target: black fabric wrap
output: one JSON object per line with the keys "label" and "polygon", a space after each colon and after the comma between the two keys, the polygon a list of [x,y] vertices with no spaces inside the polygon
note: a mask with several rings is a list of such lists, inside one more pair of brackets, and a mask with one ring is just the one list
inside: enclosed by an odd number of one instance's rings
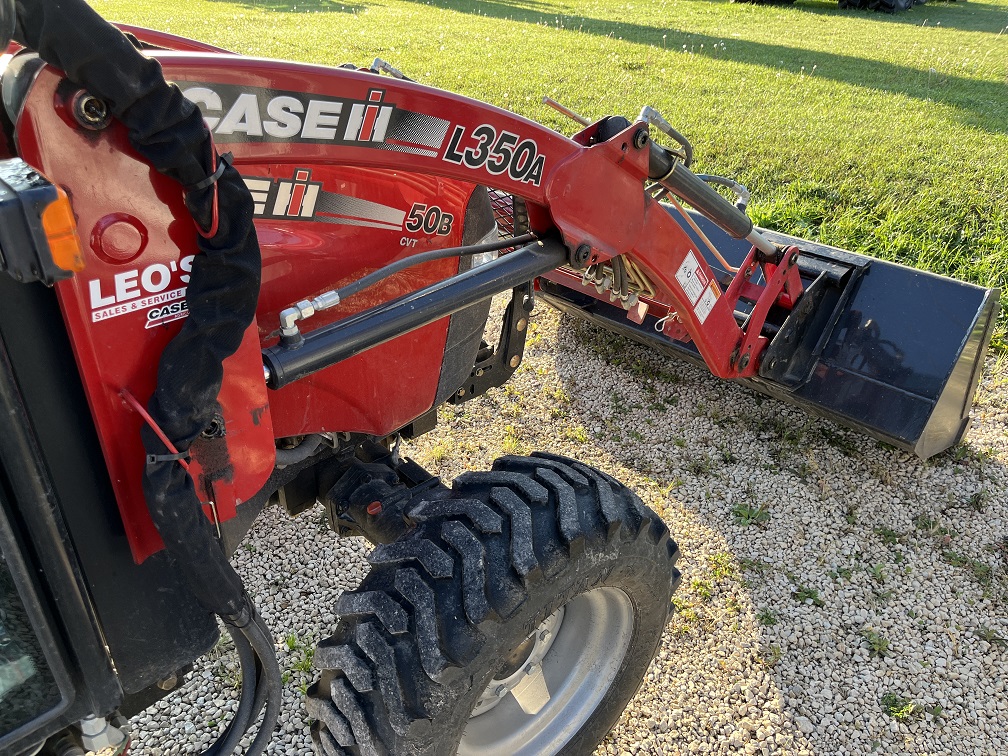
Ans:
{"label": "black fabric wrap", "polygon": [[[185,451],[214,418],[223,376],[222,361],[236,351],[255,313],[261,278],[260,251],[252,222],[253,202],[238,172],[228,165],[217,184],[186,194],[186,206],[205,233],[211,230],[215,187],[218,194],[219,221],[216,233],[209,239],[193,233],[198,250],[186,296],[190,316],[159,358],[156,392],[148,404],[152,417],[180,451]],[[198,108],[184,98],[177,86],[165,82],[159,63],[141,54],[125,35],[105,21],[82,0],[17,0],[15,39],[64,71],[72,81],[108,103],[113,114],[127,127],[132,146],[160,172],[186,186],[196,186],[216,169],[214,147]],[[219,544],[213,527],[204,515],[191,478],[178,462],[162,461],[146,465],[143,491],[154,523],[198,600],[206,609],[242,625],[254,613],[240,581]],[[147,454],[162,455],[170,452],[145,425],[142,437]]]}
{"label": "black fabric wrap", "polygon": [[15,23],[15,15],[14,0],[0,0],[0,50],[5,50],[9,44],[13,36]]}

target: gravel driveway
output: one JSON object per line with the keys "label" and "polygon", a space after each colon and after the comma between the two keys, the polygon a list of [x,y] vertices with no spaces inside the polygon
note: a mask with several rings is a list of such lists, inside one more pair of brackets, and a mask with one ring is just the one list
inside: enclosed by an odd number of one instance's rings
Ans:
{"label": "gravel driveway", "polygon": [[[926,462],[767,399],[538,306],[525,361],[510,384],[466,405],[442,409],[439,429],[411,443],[407,453],[447,480],[467,469],[484,469],[500,454],[546,449],[594,463],[633,487],[667,521],[682,549],[683,580],[661,649],[640,692],[598,753],[895,754],[1002,754],[1008,746],[1008,405],[1008,359],[989,359],[966,445]],[[310,754],[300,690],[311,680],[310,648],[334,626],[333,605],[340,591],[355,586],[367,570],[367,545],[358,539],[339,541],[327,531],[321,507],[290,520],[271,507],[234,558],[278,642],[281,664],[287,672],[287,705],[270,753]],[[233,658],[224,649],[201,662],[186,687],[134,721],[137,756],[199,751],[211,742],[236,696]]]}

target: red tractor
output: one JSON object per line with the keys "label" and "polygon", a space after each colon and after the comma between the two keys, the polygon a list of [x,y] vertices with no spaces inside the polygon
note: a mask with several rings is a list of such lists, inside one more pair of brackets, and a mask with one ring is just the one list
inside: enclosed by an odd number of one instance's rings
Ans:
{"label": "red tractor", "polygon": [[[0,117],[0,474],[0,753],[64,755],[129,746],[122,723],[163,696],[218,639],[220,617],[241,663],[242,685],[235,717],[207,754],[230,754],[249,731],[249,754],[263,753],[278,719],[282,685],[273,640],[228,560],[268,501],[278,501],[292,516],[321,501],[336,535],[361,535],[375,544],[370,575],[338,600],[339,623],[313,654],[320,677],[306,694],[319,754],[585,753],[599,743],[635,693],[656,651],[677,582],[677,548],[665,524],[634,493],[599,469],[551,454],[500,458],[488,472],[465,473],[448,486],[399,453],[399,441],[433,429],[440,404],[465,402],[505,382],[521,362],[530,313],[538,298],[706,365],[717,377],[737,379],[927,456],[961,439],[998,300],[994,292],[755,229],[744,212],[744,187],[734,204],[689,169],[693,148],[656,113],[604,118],[569,138],[506,111],[411,82],[388,66],[335,69],[245,58],[171,35],[105,24],[82,0],[1,2]],[[511,292],[496,343],[483,341],[492,296]],[[652,140],[653,125],[669,135],[671,148]]]}

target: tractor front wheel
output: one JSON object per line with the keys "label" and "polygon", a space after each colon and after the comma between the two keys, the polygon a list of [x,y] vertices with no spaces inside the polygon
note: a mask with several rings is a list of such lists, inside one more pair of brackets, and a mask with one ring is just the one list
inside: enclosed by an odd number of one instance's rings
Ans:
{"label": "tractor front wheel", "polygon": [[393,544],[377,547],[371,556],[372,570],[357,590],[343,594],[336,605],[341,618],[334,635],[319,644],[314,659],[322,677],[308,690],[307,705],[317,752],[324,754],[534,754],[587,753],[601,741],[636,692],[657,649],[679,574],[674,565],[679,552],[663,522],[630,490],[598,470],[561,456],[498,458],[490,472],[463,474],[443,498],[421,501],[408,513],[417,526]]}

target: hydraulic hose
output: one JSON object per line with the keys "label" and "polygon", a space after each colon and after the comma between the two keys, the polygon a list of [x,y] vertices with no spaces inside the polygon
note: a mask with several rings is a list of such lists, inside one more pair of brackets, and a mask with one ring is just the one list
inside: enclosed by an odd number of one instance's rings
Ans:
{"label": "hydraulic hose", "polygon": [[276,453],[276,466],[283,467],[299,463],[307,459],[316,453],[320,446],[326,441],[326,437],[321,434],[312,434],[307,436],[296,446],[290,449],[285,449],[277,448]]}
{"label": "hydraulic hose", "polygon": [[751,198],[751,196],[747,188],[742,184],[737,181],[721,176],[709,174],[696,174],[697,177],[706,183],[720,185],[730,189],[734,192],[737,198],[735,203],[735,207],[744,213]]}
{"label": "hydraulic hose", "polygon": [[513,246],[517,246],[535,241],[537,237],[531,233],[520,236],[483,244],[433,250],[401,259],[383,267],[337,290],[340,300],[344,300],[368,288],[400,271],[429,261],[502,250]]}
{"label": "hydraulic hose", "polygon": [[229,756],[234,752],[255,716],[255,703],[257,688],[256,661],[257,657],[249,641],[241,631],[229,624],[225,624],[225,629],[233,640],[239,661],[239,666],[242,672],[241,691],[237,708],[228,726],[219,738],[204,752],[203,756]]}
{"label": "hydraulic hose", "polygon": [[283,683],[274,648],[274,639],[259,616],[254,614],[252,621],[242,630],[262,664],[261,683],[265,683],[265,710],[262,723],[249,748],[245,751],[245,756],[260,756],[264,753],[279,719],[282,696]]}

